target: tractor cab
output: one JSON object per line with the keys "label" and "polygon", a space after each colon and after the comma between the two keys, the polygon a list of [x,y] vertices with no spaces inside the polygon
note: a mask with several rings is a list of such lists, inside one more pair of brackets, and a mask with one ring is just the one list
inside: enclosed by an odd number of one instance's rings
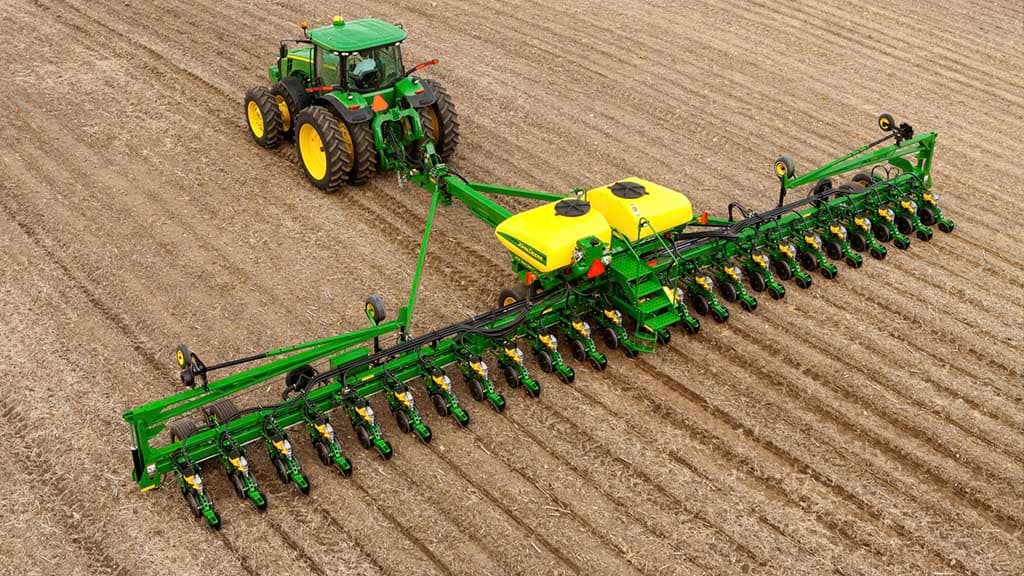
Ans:
{"label": "tractor cab", "polygon": [[315,68],[312,83],[318,86],[338,86],[349,91],[364,94],[390,88],[404,77],[400,43],[407,37],[405,31],[395,25],[375,19],[364,19],[347,22],[340,17],[335,17],[331,25],[310,30],[306,33],[312,44],[312,58]]}

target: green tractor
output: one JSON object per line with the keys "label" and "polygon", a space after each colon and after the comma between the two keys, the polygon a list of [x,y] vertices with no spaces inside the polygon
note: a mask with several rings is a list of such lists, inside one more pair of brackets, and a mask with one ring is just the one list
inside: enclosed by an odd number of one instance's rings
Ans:
{"label": "green tractor", "polygon": [[443,86],[436,80],[419,78],[413,74],[439,61],[433,60],[405,69],[400,48],[407,35],[401,27],[372,18],[347,22],[337,15],[329,26],[311,29],[303,22],[304,39],[282,41],[278,61],[268,69],[272,87],[253,87],[245,95],[245,113],[252,138],[264,148],[275,148],[284,140],[293,140],[300,165],[311,182],[323,191],[335,191],[344,184],[357,185],[365,184],[376,170],[397,170],[420,165],[425,154],[437,154],[436,161],[446,162],[454,153],[459,141],[458,117],[453,102]]}

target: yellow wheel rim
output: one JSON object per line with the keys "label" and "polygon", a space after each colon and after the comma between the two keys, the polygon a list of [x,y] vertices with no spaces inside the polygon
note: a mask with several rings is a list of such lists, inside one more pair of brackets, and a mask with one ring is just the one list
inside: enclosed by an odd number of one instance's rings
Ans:
{"label": "yellow wheel rim", "polygon": [[282,117],[283,130],[286,132],[290,130],[291,124],[290,112],[285,101],[281,95],[275,95],[276,101]]}
{"label": "yellow wheel rim", "polygon": [[440,125],[434,108],[431,106],[422,109],[423,113],[422,117],[430,126],[432,135],[431,140],[435,145],[438,143],[440,135]]}
{"label": "yellow wheel rim", "polygon": [[177,362],[181,368],[185,366],[185,358],[183,353],[180,349],[176,351]]}
{"label": "yellow wheel rim", "polygon": [[262,138],[265,132],[262,114],[257,103],[254,101],[250,101],[247,106],[247,114],[249,126],[255,137]]}
{"label": "yellow wheel rim", "polygon": [[339,121],[338,126],[341,137],[342,144],[347,154],[347,161],[344,169],[346,172],[351,170],[354,167],[355,153],[353,140],[351,134],[344,121]]}
{"label": "yellow wheel rim", "polygon": [[508,306],[514,304],[517,300],[516,298],[511,296],[507,296],[502,302],[502,307]]}
{"label": "yellow wheel rim", "polygon": [[327,156],[324,150],[321,136],[314,126],[310,124],[303,124],[300,129],[299,134],[299,148],[301,157],[305,168],[308,174],[315,180],[321,180],[325,177],[327,170]]}

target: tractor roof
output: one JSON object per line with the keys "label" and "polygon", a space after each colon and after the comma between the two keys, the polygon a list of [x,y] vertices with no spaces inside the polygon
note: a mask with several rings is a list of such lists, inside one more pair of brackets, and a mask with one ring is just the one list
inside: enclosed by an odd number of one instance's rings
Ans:
{"label": "tractor roof", "polygon": [[404,30],[390,23],[371,18],[356,20],[349,22],[344,21],[341,17],[335,17],[331,25],[309,30],[309,36],[315,44],[325,49],[341,52],[354,52],[368,48],[400,42],[406,38],[406,34]]}

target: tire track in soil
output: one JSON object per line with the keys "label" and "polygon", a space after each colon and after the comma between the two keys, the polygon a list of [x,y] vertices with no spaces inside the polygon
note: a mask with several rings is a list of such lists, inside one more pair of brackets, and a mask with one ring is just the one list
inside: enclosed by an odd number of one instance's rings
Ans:
{"label": "tire track in soil", "polygon": [[[782,379],[773,377],[771,373],[759,369],[755,366],[735,364],[737,370],[752,372],[756,377],[753,382],[773,382],[782,387],[799,403],[804,402],[821,418],[828,420],[835,420],[828,415],[835,410],[834,405],[827,402],[808,403],[808,396],[805,389],[794,389],[792,384],[788,384]],[[949,513],[947,501],[943,498],[937,501],[939,503],[928,505],[940,515],[945,515]],[[720,342],[708,341],[714,353],[725,354],[729,352]],[[874,473],[881,483],[891,485],[888,475],[891,471],[882,470]],[[832,445],[838,454],[850,449],[848,443],[841,443]],[[853,429],[855,437],[861,428],[852,424],[848,425],[840,418],[841,428]],[[892,486],[913,500],[920,500],[920,495],[916,492],[908,492]],[[759,392],[754,395],[760,398],[772,396],[778,392],[774,390],[769,390],[764,393]],[[672,346],[674,354],[688,358],[692,363],[697,361]],[[992,520],[972,508],[968,508],[990,524]],[[814,438],[820,440],[820,432],[807,432]],[[792,409],[781,408],[783,414],[792,413]],[[903,460],[898,458],[892,461],[902,464]],[[772,356],[769,352],[769,358],[779,358]],[[977,530],[972,526],[969,530]],[[1012,529],[1007,535],[1012,534]]]}
{"label": "tire track in soil", "polygon": [[[648,405],[652,413],[682,432],[701,441],[721,454],[729,463],[763,484],[765,489],[781,500],[790,501],[803,509],[805,505],[799,494],[792,494],[783,481],[765,472],[763,459],[766,454],[784,463],[784,467],[798,475],[814,470],[810,465],[776,446],[737,421],[721,418],[714,407],[702,397],[673,377],[646,362],[640,362],[640,368],[645,374],[666,386],[686,401],[699,412],[703,412],[738,438],[746,440],[761,452],[756,456],[748,456],[729,444],[721,432],[715,432],[707,426],[696,422],[688,415],[665,400],[634,384],[628,378],[620,378],[621,386],[617,387],[638,401]],[[867,502],[823,474],[811,477],[816,484],[831,493],[836,499],[877,523],[880,530],[892,533],[905,540],[912,540],[901,523],[893,526],[891,520],[885,518]],[[862,542],[864,538],[852,534],[837,521],[833,521],[834,527],[826,521],[837,533],[848,534],[849,539]],[[948,564],[941,554],[929,549],[930,553],[944,566]],[[885,552],[879,552],[877,545],[861,544],[883,557]],[[814,510],[819,518],[822,514],[821,510]]]}
{"label": "tire track in soil", "polygon": [[[659,443],[662,433],[650,429],[633,412],[649,411],[688,438],[703,444],[705,448],[723,452],[722,458],[737,470],[742,470],[757,487],[747,487],[752,492],[763,492],[771,503],[786,503],[803,514],[811,513],[806,502],[783,487],[782,483],[767,477],[755,467],[749,459],[743,459],[733,448],[719,447],[725,440],[719,436],[715,436],[705,428],[698,428],[691,420],[664,407],[664,403],[649,396],[613,368],[605,384],[605,389],[617,395],[614,402],[601,400],[595,392],[589,392],[583,387],[575,386],[570,389],[588,400],[613,419],[632,420],[630,426],[638,437],[653,446],[673,462],[692,473],[706,483],[711,489],[725,497],[726,490],[715,483],[711,477],[700,469],[672,446],[667,448]],[[876,543],[846,527],[835,517],[834,508],[827,512],[821,509],[813,511],[813,518],[844,543],[838,545],[849,555],[860,549],[869,550],[878,557],[885,557],[889,554]],[[759,520],[777,532],[779,536],[789,539],[802,548],[810,555],[821,554],[810,549],[795,536],[788,534],[763,514],[759,514]],[[623,394],[639,407],[615,411],[614,405],[623,403]],[[872,533],[889,530],[885,524],[871,527]],[[854,512],[862,512],[859,508],[853,507]]]}
{"label": "tire track in soil", "polygon": [[6,447],[4,454],[13,459],[15,464],[22,464],[17,467],[34,480],[34,485],[42,487],[51,495],[47,504],[63,528],[66,541],[85,554],[93,565],[96,574],[126,575],[135,573],[113,557],[107,543],[111,538],[97,536],[95,527],[103,525],[90,508],[81,506],[82,500],[69,500],[68,495],[79,493],[75,486],[77,482],[64,472],[61,463],[47,456],[47,450],[36,445],[28,432],[36,427],[7,396],[0,395],[0,424],[5,430],[1,436]]}
{"label": "tire track in soil", "polygon": [[432,444],[426,446],[430,451],[447,464],[450,469],[463,481],[473,486],[495,506],[499,509],[516,524],[519,529],[540,540],[545,546],[558,560],[577,574],[583,574],[580,565],[573,559],[569,557],[560,549],[534,530],[521,519],[510,509],[489,489],[480,484],[473,481],[459,465]]}
{"label": "tire track in soil", "polygon": [[[801,111],[801,117],[814,118],[818,119],[820,125],[829,125],[828,119],[820,117],[817,108],[806,107],[807,98],[796,99],[791,103],[780,100],[775,92],[762,91],[756,92],[760,102],[775,100],[785,105],[783,109],[792,109]],[[731,83],[733,91],[740,94],[745,94],[758,89],[745,80],[724,76],[722,70],[715,67],[701,66],[699,58],[694,58],[686,61],[686,65],[699,67],[703,76],[720,78]],[[545,44],[546,39],[529,36],[527,30],[538,27],[536,22],[526,22],[525,17],[518,13],[504,13],[510,18],[521,22],[523,26],[514,31],[535,43]],[[625,63],[621,54],[613,52],[590,45],[586,54],[579,54],[577,65],[588,60],[593,60],[593,54],[597,52],[615,62]],[[657,52],[664,56],[661,61],[668,62],[673,60],[657,45],[643,42],[642,38],[638,38],[634,35],[629,38],[631,44],[637,44],[642,47],[648,52]],[[609,35],[622,34],[619,30],[608,28],[605,19],[597,20],[592,17],[585,19],[588,24]],[[834,134],[803,125],[816,135],[823,136],[825,141],[818,141],[819,148],[823,145],[831,147],[837,144]],[[806,134],[798,134],[794,132],[792,141],[799,142],[806,139]],[[741,50],[721,50],[725,53],[741,53],[749,47],[743,45]],[[714,111],[701,110],[701,116],[715,117]],[[686,71],[674,67],[672,70],[683,77],[687,77]],[[716,128],[716,132],[721,132],[722,124],[727,125],[722,117],[722,121]],[[787,125],[777,127],[778,129],[794,131]],[[500,31],[492,29],[492,33],[512,32],[506,29]],[[724,94],[720,94],[720,98],[729,98],[728,91]],[[701,94],[694,92],[693,97],[697,99],[701,98]],[[737,111],[745,110],[743,106],[736,106]],[[549,34],[556,34],[556,31],[548,29]],[[704,38],[704,42],[713,42],[714,40]],[[697,123],[701,122],[699,117],[692,120]],[[1007,170],[1012,171],[1012,167],[1007,165]],[[987,156],[977,158],[983,161]],[[699,43],[701,39],[691,39]],[[676,88],[687,90],[685,86]],[[666,144],[671,149],[671,141]],[[559,54],[552,53],[553,57]],[[652,99],[657,94],[652,94]]]}
{"label": "tire track in soil", "polygon": [[[1003,476],[998,469],[982,467],[977,463],[971,465],[963,460],[953,449],[929,434],[926,430],[915,427],[869,399],[846,387],[835,383],[827,375],[804,365],[802,370],[805,374],[812,375],[823,387],[832,389],[846,401],[855,405],[863,411],[873,413],[883,421],[906,436],[913,438],[933,451],[958,465],[988,477],[994,474]],[[910,462],[927,476],[952,488],[954,493],[962,496],[962,501],[969,502],[975,507],[986,511],[998,520],[996,524],[1011,534],[1023,525],[1021,519],[1008,515],[991,503],[971,493],[979,488],[976,482],[972,482],[970,475],[963,475],[959,478],[946,478],[938,474],[928,462],[920,460],[920,452],[902,450],[892,444],[890,439],[885,439],[885,445],[897,452],[913,452],[904,457],[904,462]],[[773,325],[779,334],[788,334],[788,342],[801,342],[805,348],[818,353],[830,362],[843,366],[850,371],[859,373],[869,381],[881,383],[888,378],[881,374],[871,375],[860,365],[844,358],[826,347],[817,346],[814,341],[808,338],[803,330],[794,330],[789,324],[776,322],[766,317],[767,323]],[[763,338],[757,338],[761,348],[771,351],[779,357],[789,358],[795,365],[799,365],[800,358],[795,351],[780,346],[767,344]],[[1016,479],[1003,477],[1012,484]],[[973,486],[969,491],[965,486]]]}
{"label": "tire track in soil", "polygon": [[[900,330],[886,316],[899,319],[905,324],[925,326],[926,322],[907,317],[900,308],[892,308],[889,304],[884,305],[876,301],[874,306],[884,311],[885,315],[880,314],[872,307],[865,308],[862,314],[873,319],[879,330],[895,341],[899,341],[913,353],[926,357],[934,366],[944,366],[958,373],[968,381],[979,382],[978,375],[974,372],[970,364],[963,366],[951,362],[951,356],[945,356],[943,352],[933,351],[933,347],[942,348],[942,340],[934,339],[920,345],[917,340],[901,340]],[[971,390],[959,390],[927,376],[918,376],[947,395],[953,400],[961,400],[990,419],[1012,428],[1019,428],[1024,421],[1024,416],[1014,409],[1014,414],[1008,413],[1010,406],[1002,406],[1000,401],[1021,404],[1021,400],[1006,396],[1001,389],[986,383],[998,397],[991,399],[980,398],[976,400]],[[958,350],[958,353],[969,352],[978,366],[983,366],[992,362],[974,351],[973,348]],[[864,299],[870,298],[874,293],[847,286],[846,289]],[[893,350],[875,345],[873,349],[878,353],[894,355]],[[901,365],[904,359],[897,356],[891,358]],[[1010,373],[1009,367],[1003,367]]]}
{"label": "tire track in soil", "polygon": [[[916,541],[945,566],[955,566],[959,563],[943,551],[921,541],[904,525],[885,515],[861,497],[799,457],[794,455],[771,440],[762,436],[731,414],[719,407],[704,396],[654,365],[642,361],[637,363],[641,370],[650,377],[662,382],[693,404],[699,406],[711,416],[725,425],[737,434],[755,444],[760,448],[786,463],[787,467],[795,473],[808,475],[820,486],[826,488],[842,501],[868,515],[878,523],[894,531],[904,542]],[[964,566],[958,566],[958,572],[972,576],[978,576],[978,573]],[[695,360],[687,357],[671,346],[667,347],[676,355],[687,360],[692,366]],[[757,464],[750,464],[756,469]]]}
{"label": "tire track in soil", "polygon": [[[612,453],[601,441],[574,422],[550,403],[542,400],[539,405],[544,407],[575,432],[578,437],[585,437],[590,439],[589,451],[600,451],[605,460],[622,464],[646,484],[664,500],[649,500],[650,502],[661,501],[673,502],[677,508],[686,510],[691,516],[699,519],[701,523],[725,537],[738,551],[762,568],[769,567],[766,559],[757,554],[728,531],[699,510],[693,509],[636,465]],[[543,440],[541,436],[527,428],[525,424],[505,412],[499,415],[517,431],[564,465],[578,477],[596,487],[603,496],[613,503],[629,517],[648,532],[669,543],[670,547],[689,561],[706,572],[712,572],[711,568],[688,556],[672,543],[672,536],[629,511],[630,506],[600,486],[591,474],[552,447],[550,442]],[[473,434],[481,444],[486,446],[494,453],[500,453],[499,446],[474,430]],[[506,461],[510,467],[515,465]],[[785,538],[790,539],[787,535],[781,535]]]}
{"label": "tire track in soil", "polygon": [[[921,479],[929,480],[932,486],[974,511],[981,517],[1007,534],[1014,534],[1017,530],[1018,520],[1007,516],[987,502],[980,501],[958,484],[937,474],[924,464],[915,461],[918,456],[891,444],[886,438],[878,438],[876,432],[869,428],[861,426],[838,412],[825,401],[809,396],[804,392],[791,392],[787,386],[787,392],[822,418],[834,422],[853,436],[866,439],[881,452],[887,454],[890,460],[908,463]],[[829,378],[813,369],[803,366],[801,372],[814,380],[821,387],[835,391],[838,397],[857,405],[857,398],[847,399],[848,391],[828,384]],[[792,362],[792,356],[775,344],[766,344],[763,338],[756,339],[743,335],[746,341],[756,345],[768,354],[778,358],[787,358]],[[754,365],[743,365],[742,369],[756,375],[765,382],[780,381]],[[675,346],[669,345],[668,351],[692,365],[697,361]],[[736,418],[712,404],[708,404],[714,412],[725,414],[729,422],[740,422]],[[723,355],[728,351],[718,342],[708,342]],[[708,402],[701,396],[694,392],[694,402]],[[912,499],[917,500],[916,495],[906,494]]]}

